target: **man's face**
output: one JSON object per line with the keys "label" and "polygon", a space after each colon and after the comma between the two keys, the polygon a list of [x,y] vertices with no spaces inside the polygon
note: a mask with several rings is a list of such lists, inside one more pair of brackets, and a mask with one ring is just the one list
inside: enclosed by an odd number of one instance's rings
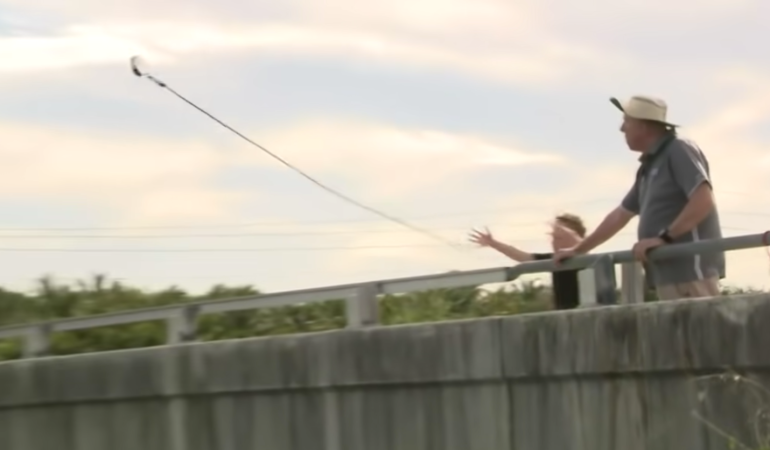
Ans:
{"label": "man's face", "polygon": [[647,148],[645,144],[648,131],[647,124],[640,120],[624,116],[622,125],[621,125],[620,130],[624,135],[627,144],[630,150],[641,152]]}
{"label": "man's face", "polygon": [[559,221],[556,221],[551,224],[551,229],[549,233],[551,237],[551,243],[554,250],[570,248],[576,245],[580,242],[580,237],[572,230]]}

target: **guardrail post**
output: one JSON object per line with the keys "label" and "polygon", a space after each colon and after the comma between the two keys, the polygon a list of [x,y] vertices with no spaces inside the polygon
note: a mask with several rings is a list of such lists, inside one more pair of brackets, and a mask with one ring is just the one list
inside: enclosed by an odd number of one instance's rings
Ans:
{"label": "guardrail post", "polygon": [[618,303],[617,292],[617,283],[615,271],[615,264],[612,256],[607,255],[600,258],[595,265],[595,276],[597,292],[597,302],[602,305],[612,305]]}
{"label": "guardrail post", "polygon": [[168,318],[167,323],[167,344],[171,345],[195,341],[197,337],[197,320],[200,309],[198,305],[184,305],[178,310],[174,316]]}
{"label": "guardrail post", "polygon": [[23,358],[34,358],[48,355],[50,348],[50,343],[51,325],[47,323],[31,325],[25,334],[23,342]]}
{"label": "guardrail post", "polygon": [[621,264],[622,302],[626,304],[643,303],[646,284],[642,266],[639,262],[634,261]]}
{"label": "guardrail post", "polygon": [[614,263],[612,257],[606,256],[598,259],[594,264],[587,268],[579,271],[578,276],[580,299],[580,307],[587,307],[601,305],[609,305],[617,303],[616,292],[616,281]]}
{"label": "guardrail post", "polygon": [[377,296],[379,291],[377,284],[372,283],[359,286],[354,294],[348,297],[346,306],[347,324],[347,328],[355,328],[376,325],[378,322],[378,300]]}
{"label": "guardrail post", "polygon": [[591,307],[597,305],[597,292],[595,269],[593,267],[581,270],[578,273],[579,301],[579,307]]}

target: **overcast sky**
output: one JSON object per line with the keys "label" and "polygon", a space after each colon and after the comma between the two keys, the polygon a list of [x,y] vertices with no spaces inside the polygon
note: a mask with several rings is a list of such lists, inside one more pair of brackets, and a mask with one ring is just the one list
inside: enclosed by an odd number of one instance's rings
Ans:
{"label": "overcast sky", "polygon": [[[545,223],[554,213],[568,210],[585,216],[591,229],[619,201],[630,185],[637,163],[618,130],[621,119],[608,97],[653,94],[668,100],[671,120],[683,126],[682,133],[696,140],[710,159],[725,235],[738,235],[770,229],[770,61],[768,54],[770,3],[747,0],[590,0],[419,0],[284,0],[280,2],[148,0],[0,0],[0,162],[4,171],[0,181],[0,285],[28,289],[39,275],[52,274],[66,281],[103,273],[149,289],[175,284],[198,292],[215,283],[248,284],[271,291],[502,265],[507,261],[485,249],[454,249],[344,203],[322,191],[149,82],[132,76],[127,63],[133,54],[142,54],[160,79],[321,181],[361,201],[460,243],[471,226],[489,226],[496,236],[531,250],[547,250]],[[770,280],[770,257],[760,248],[729,256],[729,283],[762,287]],[[628,249],[634,241],[635,223],[601,249]]]}

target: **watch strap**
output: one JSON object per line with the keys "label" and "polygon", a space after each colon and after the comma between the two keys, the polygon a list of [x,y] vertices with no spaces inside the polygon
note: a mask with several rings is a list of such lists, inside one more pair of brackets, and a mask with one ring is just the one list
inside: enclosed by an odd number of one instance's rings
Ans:
{"label": "watch strap", "polygon": [[662,240],[667,243],[672,243],[673,239],[669,233],[669,230],[666,228],[659,233],[658,237]]}

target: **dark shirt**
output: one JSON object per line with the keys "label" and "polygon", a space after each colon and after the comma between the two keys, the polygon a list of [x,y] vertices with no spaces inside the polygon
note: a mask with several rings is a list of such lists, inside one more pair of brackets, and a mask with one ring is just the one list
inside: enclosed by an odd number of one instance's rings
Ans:
{"label": "dark shirt", "polygon": [[[685,208],[696,189],[704,183],[711,185],[709,162],[699,147],[694,142],[668,134],[640,157],[640,164],[634,184],[622,202],[622,207],[638,215],[638,239],[655,237],[663,230],[672,224]],[[652,261],[644,266],[648,283],[656,287],[711,278],[725,278],[726,272],[725,254],[723,250],[716,250]],[[689,232],[677,237],[676,243],[693,242],[722,238],[719,212],[714,208],[698,225]]]}
{"label": "dark shirt", "polygon": [[[565,270],[552,273],[552,286],[555,309],[559,310],[576,308],[579,304],[579,295],[578,270]],[[545,260],[552,259],[553,254],[549,253],[533,253],[532,256],[535,260]]]}

